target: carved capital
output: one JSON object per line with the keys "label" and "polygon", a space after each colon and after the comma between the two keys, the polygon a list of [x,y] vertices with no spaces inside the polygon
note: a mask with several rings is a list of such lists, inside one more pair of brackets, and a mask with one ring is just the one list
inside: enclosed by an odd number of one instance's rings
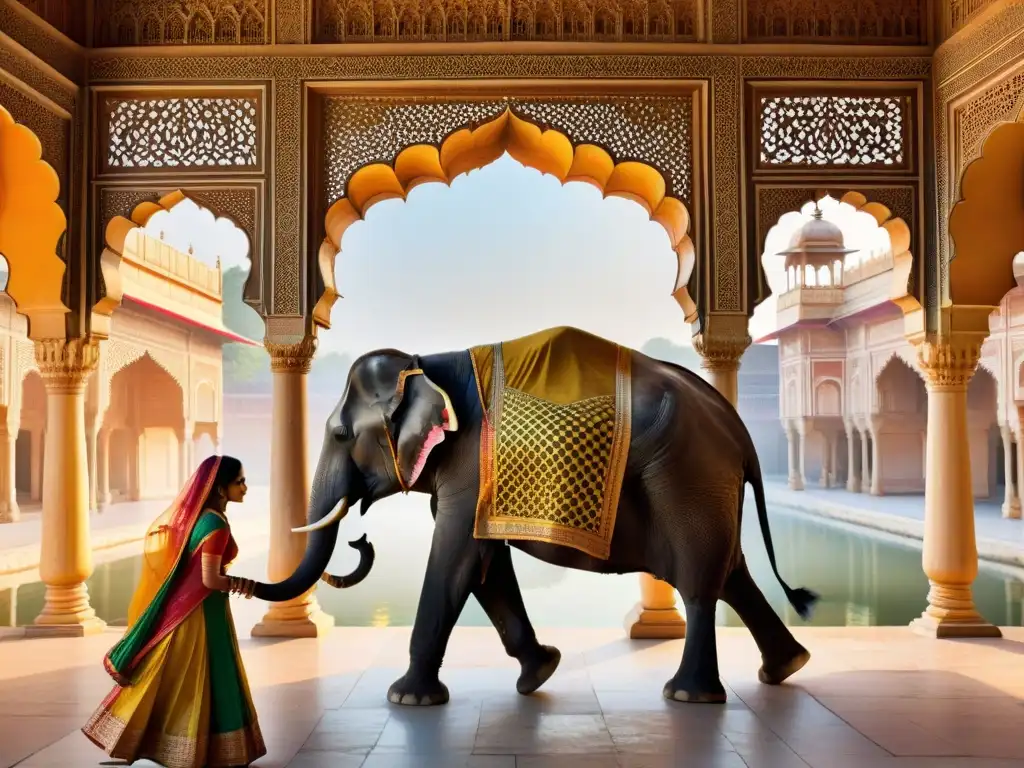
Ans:
{"label": "carved capital", "polygon": [[977,368],[981,355],[982,338],[975,334],[963,334],[940,339],[923,340],[916,344],[918,364],[929,390],[938,392],[966,391],[968,385]]}
{"label": "carved capital", "polygon": [[43,339],[34,341],[34,352],[35,360],[48,392],[60,394],[72,394],[84,392],[85,386],[89,376],[97,367],[99,360],[99,342],[92,337],[67,339]]}
{"label": "carved capital", "polygon": [[264,338],[264,344],[271,358],[271,370],[275,373],[293,373],[308,374],[314,357],[317,345],[317,338],[308,334],[297,343],[287,344],[276,343]]}
{"label": "carved capital", "polygon": [[749,335],[738,336],[734,335],[711,335],[702,333],[693,337],[693,343],[695,350],[702,356],[702,367],[708,371],[717,372],[730,372],[738,370],[741,357],[753,341]]}

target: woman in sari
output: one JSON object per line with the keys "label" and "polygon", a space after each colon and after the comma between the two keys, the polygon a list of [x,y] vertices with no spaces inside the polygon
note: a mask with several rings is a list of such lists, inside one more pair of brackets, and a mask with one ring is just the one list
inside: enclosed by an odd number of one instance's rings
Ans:
{"label": "woman in sari", "polygon": [[228,502],[241,503],[247,490],[241,463],[236,458],[214,456],[204,460],[169,509],[149,529],[141,578],[129,608],[128,631],[104,658],[104,666],[117,684],[83,728],[85,735],[112,757],[132,762],[145,758],[169,768],[222,768],[246,765],[267,754],[242,663],[228,600],[229,591],[251,597],[255,582],[225,575],[225,569],[239,553],[224,512]]}

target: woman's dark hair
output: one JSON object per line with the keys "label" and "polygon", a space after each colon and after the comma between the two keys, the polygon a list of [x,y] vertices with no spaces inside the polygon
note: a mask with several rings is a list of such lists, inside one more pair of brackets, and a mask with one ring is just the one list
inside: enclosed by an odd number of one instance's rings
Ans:
{"label": "woman's dark hair", "polygon": [[228,486],[238,479],[242,469],[242,464],[240,460],[231,456],[221,456],[217,472],[208,498],[216,498],[218,489],[226,490]]}

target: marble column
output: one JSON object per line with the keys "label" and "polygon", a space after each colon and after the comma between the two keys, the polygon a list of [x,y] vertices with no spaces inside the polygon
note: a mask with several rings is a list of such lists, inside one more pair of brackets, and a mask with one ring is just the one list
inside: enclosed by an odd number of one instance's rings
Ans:
{"label": "marble column", "polygon": [[97,502],[101,509],[110,505],[112,499],[110,491],[109,477],[110,461],[110,429],[101,428],[98,435],[97,452]]}
{"label": "marble column", "polygon": [[1001,425],[1000,430],[1004,455],[1004,501],[1002,507],[1002,517],[1013,519],[1021,517],[1020,503],[1017,492],[1017,483],[1019,479],[1014,477],[1016,466],[1014,459],[1014,448],[1013,433],[1008,425]]}
{"label": "marble column", "polygon": [[856,428],[852,422],[845,422],[848,448],[847,455],[848,467],[846,485],[846,490],[850,492],[858,492],[860,489],[860,460],[858,440],[858,434]]}
{"label": "marble column", "polygon": [[[302,559],[306,548],[307,534],[293,534],[292,529],[306,524],[309,486],[307,447],[307,377],[316,348],[316,337],[307,336],[297,343],[281,344],[264,341],[271,358],[272,382],[272,413],[270,499],[270,546],[268,560],[268,578],[275,583],[292,574]],[[320,609],[314,594],[315,586],[305,594],[291,601],[270,604],[267,613],[251,632],[253,637],[316,637],[325,635],[334,625],[334,619]]]}
{"label": "marble column", "polygon": [[833,432],[830,437],[829,461],[830,465],[829,470],[828,483],[827,487],[831,488],[840,485],[839,460],[839,452],[840,436],[838,432]]}
{"label": "marble column", "polygon": [[31,430],[30,461],[30,502],[41,502],[42,496],[44,456],[47,433],[45,427],[35,427]]}
{"label": "marble column", "polygon": [[861,483],[859,491],[862,493],[869,493],[872,486],[872,478],[875,468],[871,464],[871,454],[872,444],[870,432],[865,428],[860,429],[861,451]]}
{"label": "marble column", "polygon": [[186,420],[183,425],[182,431],[179,437],[179,470],[180,484],[183,488],[196,469],[192,460],[192,454],[193,436],[195,429],[194,423]]}
{"label": "marble column", "polygon": [[12,425],[5,421],[0,426],[0,524],[17,522],[20,518],[20,510],[17,500],[16,477],[16,442],[19,429],[17,424]]}
{"label": "marble column", "polygon": [[99,346],[95,340],[75,338],[69,341],[59,339],[35,341],[35,357],[47,391],[47,434],[44,465],[44,484],[39,572],[46,587],[44,608],[27,632],[33,635],[81,636],[102,631],[106,624],[97,617],[90,603],[85,583],[93,571],[89,524],[89,484],[85,422],[85,388],[88,377],[98,364]]}
{"label": "marble column", "polygon": [[805,486],[801,463],[801,438],[795,422],[791,421],[785,426],[788,445],[788,485],[791,490],[804,490]]}
{"label": "marble column", "polygon": [[1016,443],[1015,458],[1017,502],[1016,506],[1012,511],[1011,518],[1016,519],[1020,519],[1024,510],[1024,432],[1017,432],[1015,436],[1015,445]]}
{"label": "marble column", "polygon": [[97,458],[98,426],[94,420],[86,424],[86,446],[89,486],[89,511],[95,511],[98,507],[97,470]]}
{"label": "marble column", "polygon": [[871,438],[871,445],[872,467],[870,493],[874,496],[879,496],[884,495],[883,476],[881,469],[881,431],[877,425],[872,424],[870,432]]}
{"label": "marble column", "polygon": [[981,344],[987,334],[987,315],[977,319],[979,333],[948,332],[946,336],[919,340],[916,344],[920,370],[925,378],[928,395],[924,539],[922,563],[930,584],[927,609],[910,624],[916,632],[933,637],[1000,637],[1002,632],[979,615],[973,601],[972,586],[978,571],[967,410],[967,386],[978,365]]}

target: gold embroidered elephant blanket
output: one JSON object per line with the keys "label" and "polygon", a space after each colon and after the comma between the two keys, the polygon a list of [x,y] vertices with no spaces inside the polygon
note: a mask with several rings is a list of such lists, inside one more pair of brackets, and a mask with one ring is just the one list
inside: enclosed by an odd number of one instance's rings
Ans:
{"label": "gold embroidered elephant blanket", "polygon": [[630,439],[631,409],[631,350],[573,327],[558,327],[510,341],[470,348],[479,397],[485,414],[481,437],[480,484],[474,534],[477,539],[531,540],[569,546],[600,559],[608,559]]}

